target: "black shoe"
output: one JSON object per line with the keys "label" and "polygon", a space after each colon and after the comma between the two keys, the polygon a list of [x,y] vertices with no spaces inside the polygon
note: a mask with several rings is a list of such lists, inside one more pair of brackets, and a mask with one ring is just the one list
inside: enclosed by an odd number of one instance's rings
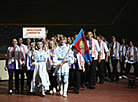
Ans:
{"label": "black shoe", "polygon": [[19,90],[16,90],[15,88],[15,94],[19,94]]}
{"label": "black shoe", "polygon": [[24,90],[21,90],[21,94],[24,94]]}
{"label": "black shoe", "polygon": [[83,84],[82,87],[84,90],[88,88]]}
{"label": "black shoe", "polygon": [[91,86],[87,87],[90,89],[95,89],[95,85],[93,85]]}
{"label": "black shoe", "polygon": [[79,94],[79,90],[77,90],[76,89],[75,94]]}
{"label": "black shoe", "polygon": [[88,89],[92,89],[92,86],[88,86]]}
{"label": "black shoe", "polygon": [[75,92],[75,94],[79,94],[79,90],[78,92]]}
{"label": "black shoe", "polygon": [[95,89],[97,87],[93,86],[92,85],[91,89]]}
{"label": "black shoe", "polygon": [[119,81],[119,78],[115,78],[114,81]]}
{"label": "black shoe", "polygon": [[103,84],[104,84],[104,81],[101,81],[98,83]]}
{"label": "black shoe", "polygon": [[113,78],[109,78],[108,81],[109,82],[113,82],[114,81]]}

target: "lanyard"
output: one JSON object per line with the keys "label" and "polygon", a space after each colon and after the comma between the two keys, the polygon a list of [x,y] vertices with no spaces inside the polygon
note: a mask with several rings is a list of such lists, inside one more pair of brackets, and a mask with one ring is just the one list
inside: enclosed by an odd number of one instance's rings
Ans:
{"label": "lanyard", "polygon": [[96,48],[95,50],[95,44],[93,39],[90,41],[92,41],[91,48],[91,55],[93,58],[93,54],[95,58],[96,56],[96,51],[95,53]]}
{"label": "lanyard", "polygon": [[104,43],[102,41],[100,42],[99,43],[101,51],[101,59],[103,57],[104,49]]}
{"label": "lanyard", "polygon": [[[116,57],[117,47],[117,42],[113,42],[113,48],[112,46],[113,55],[115,55]],[[114,53],[114,51],[115,51],[115,52]]]}
{"label": "lanyard", "polygon": [[21,43],[20,48],[21,52],[22,51],[21,46],[23,49],[23,56],[25,59],[25,49],[23,45]]}
{"label": "lanyard", "polygon": [[12,54],[12,55],[10,56],[15,57],[15,51],[16,47],[13,47]]}
{"label": "lanyard", "polygon": [[52,62],[53,59],[52,59],[55,49],[49,49],[49,55],[50,67]]}

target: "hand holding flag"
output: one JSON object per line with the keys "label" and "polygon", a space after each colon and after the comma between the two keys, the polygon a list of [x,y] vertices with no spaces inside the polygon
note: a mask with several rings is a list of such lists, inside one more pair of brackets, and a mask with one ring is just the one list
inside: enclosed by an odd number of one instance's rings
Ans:
{"label": "hand holding flag", "polygon": [[83,56],[86,62],[88,62],[92,61],[92,59],[90,55],[89,50],[87,43],[86,38],[83,32],[83,29],[81,29],[79,33],[73,43],[73,44]]}

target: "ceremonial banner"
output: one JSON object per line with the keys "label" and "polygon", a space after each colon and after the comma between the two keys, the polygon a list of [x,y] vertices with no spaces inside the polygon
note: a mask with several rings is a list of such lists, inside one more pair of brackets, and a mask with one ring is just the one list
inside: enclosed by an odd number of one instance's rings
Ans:
{"label": "ceremonial banner", "polygon": [[46,37],[46,28],[44,27],[23,27],[23,38],[42,38]]}

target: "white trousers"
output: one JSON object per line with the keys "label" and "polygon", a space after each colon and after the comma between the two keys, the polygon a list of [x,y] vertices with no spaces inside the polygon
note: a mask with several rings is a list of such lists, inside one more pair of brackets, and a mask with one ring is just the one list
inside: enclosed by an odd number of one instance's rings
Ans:
{"label": "white trousers", "polygon": [[[69,80],[69,66],[68,63],[64,63],[63,66],[58,70],[58,72],[57,72],[57,81],[61,89],[60,91],[62,91],[62,93],[67,94],[68,84],[69,83],[68,80]],[[63,79],[62,79],[63,78]],[[63,80],[63,81],[62,81]]]}
{"label": "white trousers", "polygon": [[[38,63],[37,64],[36,62],[35,67],[33,75],[33,78],[31,82],[31,90],[29,91],[33,92],[35,90],[36,84],[37,83],[41,84],[42,86],[42,90],[46,90],[44,91],[49,90],[50,81],[49,80],[49,76],[46,69],[46,63],[42,62]],[[37,75],[38,76],[40,80],[35,80],[37,79]],[[40,82],[37,82],[38,81]]]}

